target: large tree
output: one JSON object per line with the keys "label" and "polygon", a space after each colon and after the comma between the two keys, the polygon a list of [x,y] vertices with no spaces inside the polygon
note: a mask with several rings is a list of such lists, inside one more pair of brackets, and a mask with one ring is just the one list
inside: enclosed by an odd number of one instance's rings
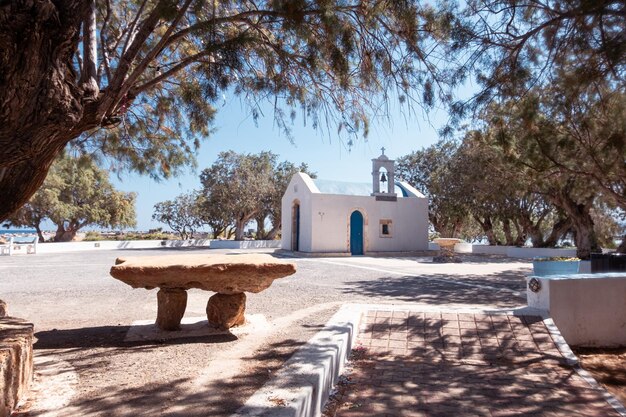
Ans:
{"label": "large tree", "polygon": [[203,170],[200,177],[203,188],[200,192],[206,200],[206,204],[210,204],[230,218],[235,226],[235,240],[243,240],[246,225],[258,215],[263,207],[261,200],[273,190],[273,168],[276,162],[276,155],[270,152],[262,152],[258,154],[239,154],[233,151],[220,153],[216,162],[210,167]]}
{"label": "large tree", "polygon": [[435,144],[399,158],[397,162],[396,173],[399,179],[406,181],[414,186],[428,197],[429,207],[429,220],[435,232],[444,237],[460,237],[464,229],[467,225],[470,213],[466,205],[455,196],[464,190],[458,189],[459,183],[458,179],[452,171],[452,162],[459,145],[455,142],[449,141],[441,141]]}
{"label": "large tree", "polygon": [[29,202],[8,219],[8,223],[17,226],[28,226],[36,229],[42,242],[41,224],[46,218],[56,225],[55,241],[71,241],[80,229],[90,225],[111,228],[122,228],[135,226],[135,194],[116,191],[109,181],[108,172],[98,167],[90,157],[84,156],[77,158],[64,155],[55,161],[43,185]]}
{"label": "large tree", "polygon": [[457,74],[461,77],[471,77],[481,84],[480,92],[471,100],[455,106],[458,115],[475,112],[496,97],[516,95],[538,85],[549,85],[561,78],[561,70],[566,67],[574,75],[569,82],[584,87],[607,82],[624,86],[626,63],[626,3],[622,0],[530,0],[521,2],[508,0],[469,0],[456,14],[461,17],[454,32],[455,41],[450,44],[453,49],[464,51],[459,57]]}
{"label": "large tree", "polygon": [[597,88],[581,90],[577,83],[568,83],[568,78],[564,76],[561,82],[549,87],[537,87],[520,97],[492,104],[482,115],[486,125],[486,138],[506,155],[518,175],[531,179],[533,191],[541,195],[566,216],[573,230],[580,257],[588,258],[590,252],[599,248],[592,214],[594,207],[598,207],[600,199],[624,209],[624,197],[626,178],[624,168],[626,144],[626,130],[622,119],[626,107],[620,91],[606,91],[599,95]]}
{"label": "large tree", "polygon": [[190,192],[182,194],[178,196],[173,200],[168,200],[155,204],[152,218],[157,221],[167,224],[171,229],[180,235],[182,240],[193,239],[195,231],[204,224],[201,213],[202,210],[198,194]]}
{"label": "large tree", "polygon": [[193,161],[193,152],[210,131],[210,121],[223,95],[238,95],[251,104],[253,116],[259,116],[259,101],[274,103],[278,125],[288,130],[289,121],[300,112],[314,127],[335,120],[343,133],[367,132],[367,114],[384,108],[380,102],[392,96],[412,104],[431,105],[441,84],[436,65],[441,56],[437,46],[447,36],[452,18],[449,12],[439,13],[418,1],[374,0],[133,0],[10,0],[0,3],[0,196],[0,221],[23,205],[43,182],[54,159],[70,141],[90,152],[101,152],[120,165],[157,176],[170,176],[182,165]]}
{"label": "large tree", "polygon": [[[257,239],[274,240],[282,228],[281,218],[282,198],[293,175],[300,171],[307,174],[312,178],[316,178],[316,174],[310,171],[307,164],[302,163],[298,166],[288,161],[284,161],[274,166],[271,174],[272,178],[271,184],[269,189],[260,199],[261,207],[255,218],[257,225]],[[266,233],[264,226],[267,218],[271,223],[272,228]]]}

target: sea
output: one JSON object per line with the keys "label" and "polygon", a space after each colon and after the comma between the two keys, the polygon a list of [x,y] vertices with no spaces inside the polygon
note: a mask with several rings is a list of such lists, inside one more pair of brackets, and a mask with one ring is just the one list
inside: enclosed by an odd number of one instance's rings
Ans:
{"label": "sea", "polygon": [[0,229],[0,235],[27,235],[36,234],[36,230],[34,229]]}

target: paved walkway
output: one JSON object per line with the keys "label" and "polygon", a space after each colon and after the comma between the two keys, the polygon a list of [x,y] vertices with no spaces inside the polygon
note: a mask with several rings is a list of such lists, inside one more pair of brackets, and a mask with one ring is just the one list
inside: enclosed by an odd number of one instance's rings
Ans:
{"label": "paved walkway", "polygon": [[[577,373],[562,355],[541,318],[534,316],[516,316],[504,314],[490,314],[390,311],[372,311],[367,312],[362,322],[349,380],[344,379],[334,403],[337,407],[335,417],[412,416],[418,417],[483,416],[495,417],[514,416],[590,416],[617,417],[621,416],[604,399],[601,392],[591,387]],[[327,415],[333,415],[332,409]]]}

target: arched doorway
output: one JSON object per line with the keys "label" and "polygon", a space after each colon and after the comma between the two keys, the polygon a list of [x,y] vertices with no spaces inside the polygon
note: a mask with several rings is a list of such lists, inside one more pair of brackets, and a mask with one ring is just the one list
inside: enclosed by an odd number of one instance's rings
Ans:
{"label": "arched doorway", "polygon": [[292,251],[299,251],[300,222],[300,207],[299,202],[295,201],[292,207],[292,225],[291,248]]}
{"label": "arched doorway", "polygon": [[361,212],[356,210],[350,215],[350,251],[352,255],[363,255],[363,216]]}

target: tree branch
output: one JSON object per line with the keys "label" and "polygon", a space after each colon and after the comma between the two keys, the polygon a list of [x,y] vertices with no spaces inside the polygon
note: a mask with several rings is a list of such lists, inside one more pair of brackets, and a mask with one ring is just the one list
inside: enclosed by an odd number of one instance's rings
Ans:
{"label": "tree branch", "polygon": [[124,96],[132,87],[137,80],[143,73],[151,62],[160,54],[165,47],[169,38],[183,17],[185,15],[193,0],[185,0],[185,2],[178,11],[176,16],[168,28],[155,47],[151,50],[148,53],[136,67],[127,79],[118,95],[118,98]]}
{"label": "tree branch", "polygon": [[83,87],[86,99],[93,100],[98,96],[99,88],[97,78],[97,48],[96,25],[96,0],[86,0],[85,4],[84,17],[82,25],[83,37],[83,63],[81,71],[81,83]]}

